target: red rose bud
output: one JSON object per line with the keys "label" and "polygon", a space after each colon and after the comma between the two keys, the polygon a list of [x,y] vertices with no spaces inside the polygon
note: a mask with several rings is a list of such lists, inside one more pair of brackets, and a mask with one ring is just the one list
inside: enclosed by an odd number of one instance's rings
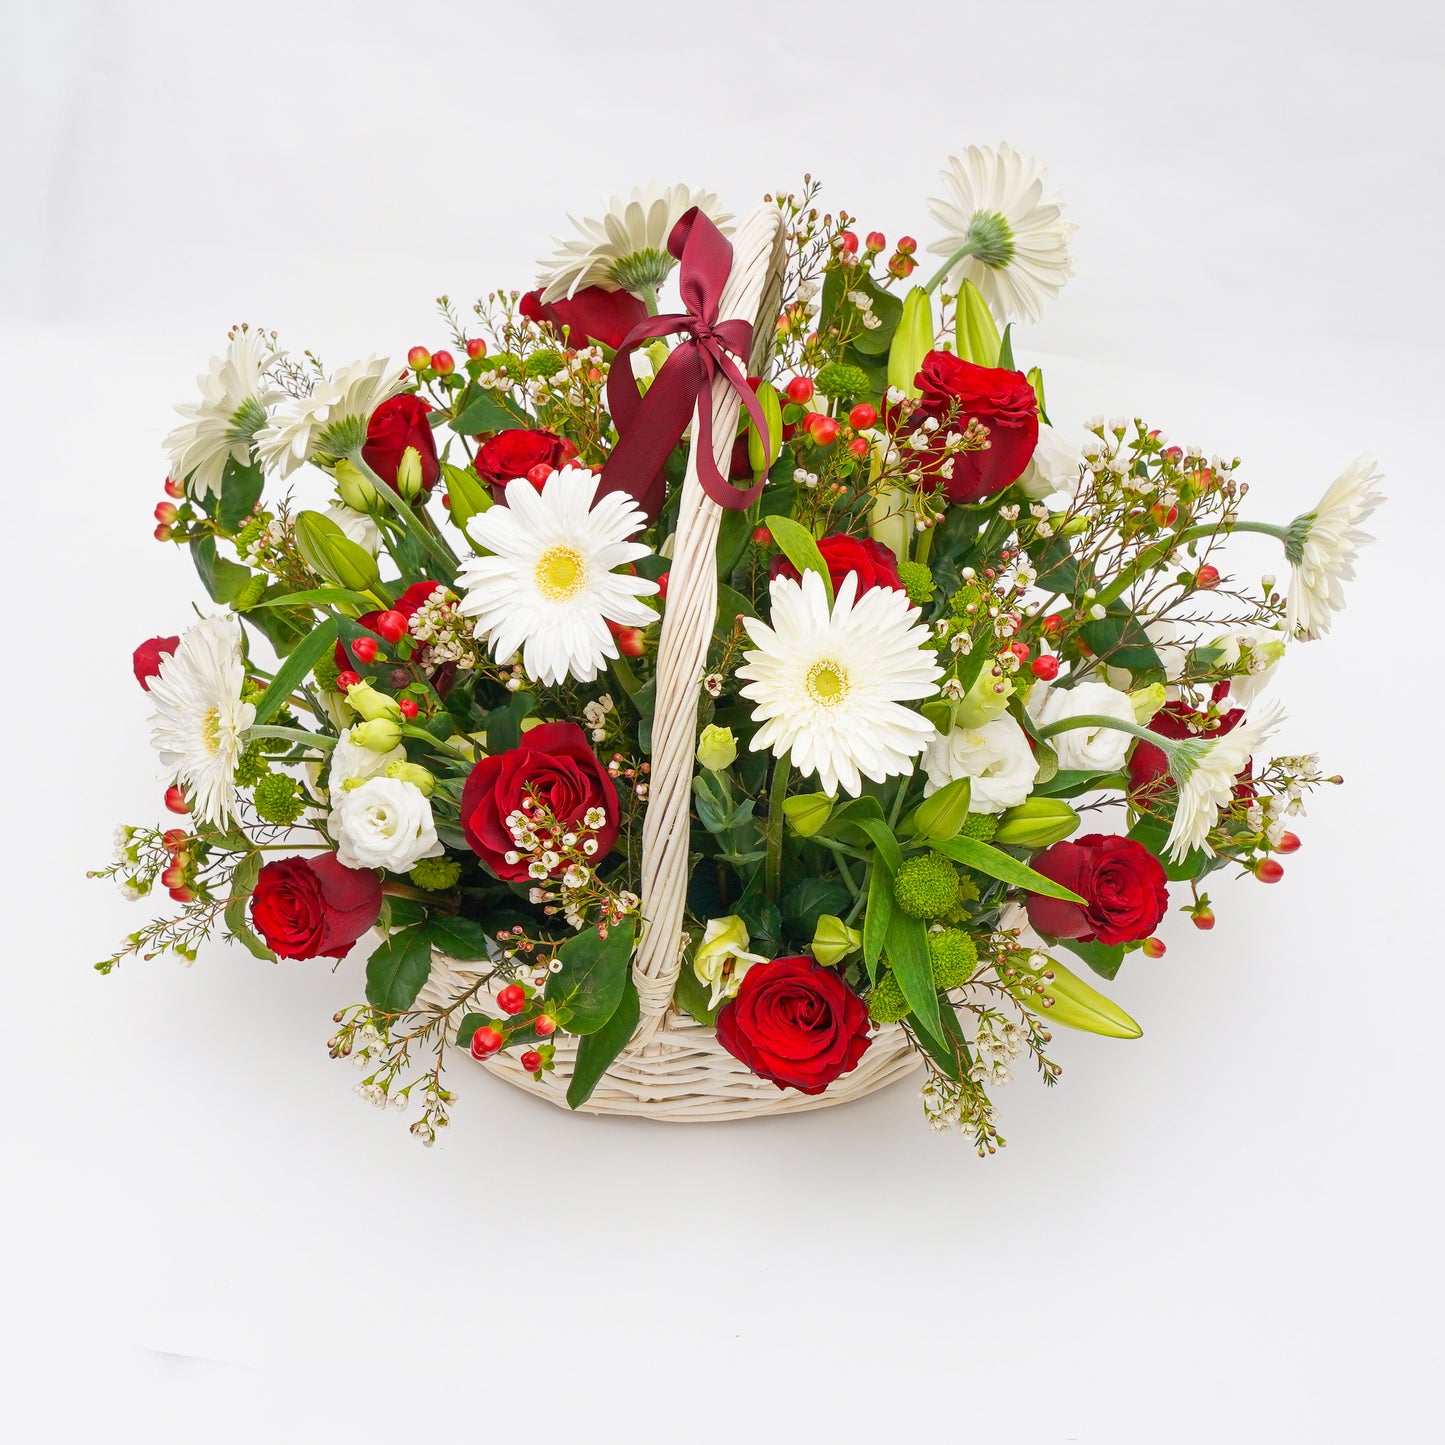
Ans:
{"label": "red rose bud", "polygon": [[1018,659],[1020,663],[1027,661],[1029,657],[1030,651],[1028,644],[1021,642],[1014,642],[1009,645],[1009,651]]}
{"label": "red rose bud", "polygon": [[191,811],[190,806],[180,786],[173,785],[167,788],[164,797],[165,806],[168,810],[178,814],[187,814]]}
{"label": "red rose bud", "polygon": [[439,350],[431,354],[430,358],[431,368],[440,376],[450,375],[455,369],[455,359],[449,351]]}
{"label": "red rose bud", "polygon": [[1143,941],[1142,950],[1147,957],[1154,958],[1162,957],[1166,952],[1166,946],[1163,941],[1156,937],[1151,936]]}
{"label": "red rose bud", "polygon": [[184,489],[183,484],[168,476],[165,480],[164,485],[164,490],[168,496],[174,499],[181,499],[184,495]]}
{"label": "red rose bud", "polygon": [[917,241],[910,236],[905,235],[899,239],[896,248],[897,252],[905,256],[909,256],[913,255],[917,248]]}
{"label": "red rose bud", "polygon": [[1045,635],[1054,636],[1061,634],[1063,627],[1063,617],[1057,613],[1045,615],[1042,621],[1041,628]]}
{"label": "red rose bud", "polygon": [[579,348],[595,342],[616,351],[631,330],[648,317],[645,302],[625,290],[608,291],[598,285],[580,289],[570,298],[544,304],[541,300],[541,289],[523,294],[518,306],[519,314],[524,318],[549,327],[572,347]]}
{"label": "red rose bud", "polygon": [[409,366],[415,371],[420,372],[428,368],[431,362],[431,354],[429,349],[423,346],[415,346],[409,350],[407,358]]}
{"label": "red rose bud", "polygon": [[864,438],[855,438],[847,444],[849,452],[855,457],[861,459],[867,456],[869,451],[869,444]]}
{"label": "red rose bud", "polygon": [[399,642],[409,632],[409,619],[405,614],[394,609],[389,609],[381,613],[372,625],[375,631],[388,641],[394,644]]}
{"label": "red rose bud", "polygon": [[[507,483],[517,478],[527,478],[539,489],[549,475],[575,459],[578,451],[572,442],[546,429],[517,429],[501,431],[481,444],[472,464],[479,477],[489,485],[496,499],[501,500]],[[544,467],[539,480],[531,474],[538,467]]]}
{"label": "red rose bud", "polygon": [[790,401],[799,405],[803,405],[810,401],[814,393],[814,382],[810,377],[796,376],[787,383],[785,393]]}
{"label": "red rose bud", "polygon": [[1302,845],[1301,839],[1293,833],[1286,831],[1281,834],[1279,840],[1274,846],[1274,851],[1285,854],[1291,854],[1297,851]]}
{"label": "red rose bud", "polygon": [[839,245],[842,251],[851,255],[857,252],[859,245],[858,237],[851,231],[843,231],[839,236]]}
{"label": "red rose bud", "polygon": [[184,829],[174,828],[166,831],[163,835],[162,842],[166,849],[173,854],[177,852],[185,846],[190,836]]}
{"label": "red rose bud", "polygon": [[1057,676],[1059,669],[1059,663],[1057,657],[1050,655],[1042,655],[1032,660],[1031,669],[1034,676],[1044,681],[1051,681]]}
{"label": "red rose bud", "polygon": [[506,986],[496,995],[496,1006],[506,1014],[513,1015],[521,1012],[526,1005],[526,995],[522,987],[514,983]]}
{"label": "red rose bud", "polygon": [[139,684],[148,692],[151,679],[159,674],[162,659],[174,652],[179,645],[179,636],[149,638],[133,651],[133,672]]}
{"label": "red rose bud", "polygon": [[532,1027],[537,1034],[544,1037],[551,1035],[557,1028],[557,1021],[552,1016],[543,1014],[537,1017],[533,1022]]}
{"label": "red rose bud", "polygon": [[1053,844],[1032,860],[1032,868],[1086,900],[1083,906],[1038,893],[1025,895],[1030,924],[1041,934],[1054,939],[1096,940],[1108,946],[1137,941],[1152,935],[1168,907],[1167,879],[1160,861],[1137,841],[1119,836],[1095,834]]}
{"label": "red rose bud", "polygon": [[360,662],[368,665],[375,661],[379,650],[379,645],[375,638],[362,636],[353,640],[350,645],[351,654]]}
{"label": "red rose bud", "polygon": [[876,423],[878,416],[876,408],[867,403],[859,403],[851,408],[848,416],[849,424],[856,430],[863,431],[872,428]]}
{"label": "red rose bud", "polygon": [[181,904],[188,904],[194,901],[196,896],[190,888],[183,886],[168,889],[169,896],[174,901]]}
{"label": "red rose bud", "polygon": [[1273,884],[1278,882],[1284,877],[1284,870],[1281,864],[1272,858],[1267,858],[1260,861],[1255,867],[1255,875],[1262,883]]}
{"label": "red rose bud", "polygon": [[251,900],[251,920],[257,932],[277,956],[294,959],[343,958],[360,938],[378,922],[382,903],[381,885],[375,871],[344,866],[333,853],[276,859],[261,868]]}
{"label": "red rose bud", "polygon": [[[362,459],[378,477],[394,490],[401,491],[398,478],[406,459],[411,484],[406,490],[413,496],[417,494],[415,469],[419,468],[420,489],[429,491],[440,476],[440,465],[432,428],[427,418],[432,409],[426,401],[414,395],[402,394],[389,399],[378,406],[368,422],[367,438],[362,448]],[[405,458],[409,448],[415,452],[415,459]]]}
{"label": "red rose bud", "polygon": [[483,1061],[495,1055],[504,1045],[505,1039],[502,1033],[488,1025],[483,1025],[476,1030],[472,1037],[469,1050],[472,1058],[479,1061]]}
{"label": "red rose bud", "polygon": [[419,713],[418,704],[410,698],[403,697],[398,700],[398,707],[404,719],[410,721],[416,718]]}
{"label": "red rose bud", "polygon": [[466,351],[469,358],[475,359],[485,357],[487,353],[487,344],[483,338],[470,338],[466,343]]}
{"label": "red rose bud", "polygon": [[543,1062],[542,1054],[534,1050],[528,1050],[520,1055],[519,1062],[522,1068],[529,1073],[536,1074],[542,1070]]}
{"label": "red rose bud", "polygon": [[875,230],[868,233],[865,239],[865,246],[868,252],[877,253],[886,249],[886,238],[884,233]]}

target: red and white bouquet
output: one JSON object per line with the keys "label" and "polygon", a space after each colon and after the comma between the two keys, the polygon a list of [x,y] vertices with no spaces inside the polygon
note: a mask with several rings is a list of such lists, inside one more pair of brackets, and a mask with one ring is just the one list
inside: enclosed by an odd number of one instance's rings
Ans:
{"label": "red and white bouquet", "polygon": [[[744,243],[713,195],[681,186],[634,192],[558,247],[532,292],[494,291],[463,319],[442,299],[446,346],[329,368],[261,331],[238,327],[181,410],[155,536],[188,550],[213,605],[201,620],[135,650],[174,826],[122,828],[109,875],[136,899],[162,889],[177,906],[97,966],[169,951],[188,961],[219,931],[264,960],[340,959],[370,938],[364,999],[339,1009],[329,1049],[362,1064],[365,1097],[414,1112],[413,1132],[429,1144],[449,1120],[456,1052],[501,1063],[580,1107],[659,1017],[681,1020],[729,1070],[806,1102],[842,1087],[884,1041],[922,1066],[929,1121],[964,1127],[982,1154],[1000,1144],[990,1092],[1025,1058],[1051,1083],[1050,1034],[1058,1024],[1128,1039],[1141,1029],[1102,989],[1134,953],[1156,958],[1170,907],[1210,928],[1209,876],[1225,869],[1275,883],[1308,792],[1326,779],[1317,759],[1265,753],[1280,714],[1264,693],[1288,648],[1328,632],[1380,493],[1371,461],[1352,462],[1306,515],[1261,521],[1237,461],[1175,443],[1146,421],[1052,418],[1019,334],[1071,275],[1070,225],[1036,162],[1003,146],[950,159],[926,251],[817,208],[813,183],[761,208],[777,261],[756,316],[719,311]],[[1226,544],[1241,530],[1276,538],[1286,581],[1231,575]],[[647,860],[655,836],[684,859],[671,915]],[[653,753],[664,718],[686,730],[682,771]],[[695,667],[670,663],[671,628],[700,637]],[[712,528],[699,574],[696,518]]]}

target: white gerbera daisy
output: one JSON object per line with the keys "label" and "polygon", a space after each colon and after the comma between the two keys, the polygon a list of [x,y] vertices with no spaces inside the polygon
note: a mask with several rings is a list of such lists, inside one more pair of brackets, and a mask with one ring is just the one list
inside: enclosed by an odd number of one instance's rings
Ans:
{"label": "white gerbera daisy", "polygon": [[779,576],[771,582],[772,625],[746,618],[745,626],[754,645],[737,675],[749,681],[740,694],[756,703],[752,719],[761,724],[751,743],[752,749],[791,754],[792,765],[805,774],[816,773],[824,791],[860,795],[863,774],[876,781],[907,772],[935,732],[931,722],[901,704],[933,695],[942,672],[917,609],[895,589],[873,588],[858,596],[856,572],[845,576],[830,612],[821,576],[809,570],[800,581]]}
{"label": "white gerbera daisy", "polygon": [[1356,459],[1331,485],[1315,509],[1296,518],[1287,529],[1285,551],[1293,572],[1287,602],[1287,626],[1292,635],[1309,640],[1328,633],[1334,615],[1345,607],[1341,581],[1354,578],[1354,563],[1359,547],[1374,539],[1359,527],[1385,499],[1377,484],[1382,480],[1374,459],[1367,456]]}
{"label": "white gerbera daisy", "polygon": [[241,329],[232,336],[225,356],[212,358],[207,374],[196,377],[202,400],[178,405],[175,409],[187,421],[167,435],[165,445],[170,455],[170,476],[185,483],[192,494],[220,497],[226,463],[233,460],[240,466],[250,465],[252,439],[268,422],[268,409],[281,394],[266,384],[264,371],[284,354],[272,351],[262,333]]}
{"label": "white gerbera daisy", "polygon": [[1276,730],[1284,716],[1276,703],[1254,718],[1247,718],[1229,732],[1206,742],[1183,741],[1169,750],[1170,771],[1179,788],[1175,815],[1167,843],[1170,861],[1180,862],[1195,848],[1212,855],[1207,840],[1221,809],[1230,803],[1238,775],[1261,744]]}
{"label": "white gerbera daisy", "polygon": [[590,682],[619,651],[606,623],[640,627],[656,621],[656,614],[637,600],[658,590],[656,582],[613,570],[650,554],[647,546],[625,540],[644,528],[647,520],[631,497],[619,491],[597,498],[599,476],[588,469],[568,466],[553,474],[539,493],[528,479],[514,479],[506,485],[504,506],[494,506],[469,522],[471,539],[491,554],[466,560],[457,580],[464,593],[458,610],[474,619],[476,637],[489,643],[499,660],[520,652],[526,674],[544,684],[559,685],[567,676]]}
{"label": "white gerbera daisy", "polygon": [[206,618],[186,630],[174,652],[162,658],[158,675],[151,680],[149,695],[156,709],[151,718],[153,746],[159,751],[162,763],[189,798],[196,818],[220,826],[234,810],[237,795],[233,776],[243,748],[242,733],[254,723],[255,707],[240,700],[245,677],[239,621],[232,614]]}
{"label": "white gerbera daisy", "polygon": [[975,285],[1000,321],[1041,319],[1044,302],[1056,295],[1073,271],[1067,243],[1076,226],[1062,218],[1061,196],[1043,191],[1046,172],[1033,158],[1018,152],[1005,143],[996,150],[971,145],[960,157],[952,157],[941,175],[947,196],[929,200],[930,213],[946,232],[927,249],[947,258],[935,281],[945,277],[955,292],[966,279]]}
{"label": "white gerbera daisy", "polygon": [[256,444],[263,467],[285,478],[311,457],[342,458],[358,450],[366,438],[367,425],[374,410],[404,387],[407,373],[394,369],[389,359],[373,357],[341,367],[331,377],[319,380],[307,396],[288,398],[273,414],[268,425],[256,434]]}
{"label": "white gerbera daisy", "polygon": [[732,216],[721,211],[715,194],[679,184],[660,189],[655,184],[633,190],[629,198],[610,197],[606,214],[600,220],[568,218],[581,234],[572,240],[554,239],[559,249],[550,259],[540,262],[544,304],[572,296],[583,287],[598,286],[608,290],[624,289],[639,295],[654,294],[676,263],[665,246],[675,224],[691,207],[698,207],[724,231]]}

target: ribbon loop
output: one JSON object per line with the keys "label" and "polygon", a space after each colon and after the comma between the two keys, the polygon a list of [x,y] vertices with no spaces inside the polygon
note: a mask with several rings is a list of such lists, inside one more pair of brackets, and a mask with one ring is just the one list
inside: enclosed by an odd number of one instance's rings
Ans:
{"label": "ribbon loop", "polygon": [[[709,498],[724,508],[741,510],[751,505],[762,490],[762,481],[740,490],[718,469],[714,451],[712,385],[720,377],[731,387],[759,431],[770,443],[766,418],[735,357],[746,357],[752,347],[753,325],[740,318],[718,321],[718,309],[732,263],[732,246],[706,214],[694,206],[678,220],[668,238],[668,250],[679,262],[679,285],[685,312],[651,317],[631,329],[617,350],[607,382],[608,405],[618,431],[618,441],[603,468],[600,492],[628,491],[652,522],[660,512],[665,495],[664,464],[696,413],[695,464],[699,481]],[[682,335],[645,395],[639,397],[631,364],[632,354],[644,341],[670,335]]]}

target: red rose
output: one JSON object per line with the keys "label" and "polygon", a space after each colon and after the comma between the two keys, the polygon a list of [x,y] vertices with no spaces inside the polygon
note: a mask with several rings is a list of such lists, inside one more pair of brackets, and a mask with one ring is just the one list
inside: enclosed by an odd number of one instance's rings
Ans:
{"label": "red rose", "polygon": [[648,316],[645,302],[625,290],[609,291],[597,285],[580,289],[572,298],[543,304],[540,290],[528,292],[520,299],[519,312],[525,318],[548,325],[572,347],[577,348],[596,342],[616,350],[631,330]]}
{"label": "red rose", "polygon": [[1048,937],[1098,941],[1109,946],[1144,939],[1153,933],[1168,907],[1167,879],[1160,861],[1139,843],[1126,837],[1095,834],[1053,844],[1031,861],[1033,869],[1086,899],[1086,907],[1039,894],[1029,894],[1026,901],[1030,923]]}
{"label": "red rose", "polygon": [[[1024,374],[1004,369],[980,367],[947,352],[928,352],[915,379],[921,393],[916,421],[930,416],[941,421],[951,415],[950,426],[961,432],[973,418],[988,428],[988,446],[983,450],[954,454],[952,475],[943,482],[947,496],[955,502],[974,503],[1003,490],[1024,472],[1038,441],[1038,399]],[[940,435],[933,460],[934,473],[942,459],[942,439]]]}
{"label": "red rose", "polygon": [[792,1087],[807,1095],[820,1094],[838,1077],[854,1068],[870,1045],[868,1009],[835,972],[804,957],[787,957],[752,966],[745,974],[736,997],[725,1005],[716,1019],[717,1038],[724,1048],[758,1075],[781,1088]]}
{"label": "red rose", "polygon": [[[358,625],[372,631],[383,610],[395,610],[410,620],[435,591],[440,584],[434,581],[424,580],[408,586],[395,602],[391,609],[377,609],[361,614],[356,620]],[[338,641],[334,649],[335,662],[339,670],[352,670],[358,668],[358,661],[351,656],[345,644]],[[425,646],[413,651],[410,661],[415,661],[420,667],[425,665]]]}
{"label": "red rose", "polygon": [[[820,538],[817,545],[827,566],[835,593],[849,572],[857,573],[858,596],[877,586],[906,592],[897,572],[897,558],[890,548],[870,538],[836,534]],[[770,577],[782,576],[799,579],[798,570],[781,554],[772,561]]]}
{"label": "red rose", "polygon": [[405,448],[412,447],[419,453],[423,488],[429,491],[440,476],[440,467],[432,428],[426,417],[432,409],[427,402],[412,394],[400,394],[382,403],[371,416],[362,455],[364,462],[395,491],[398,470]]}
{"label": "red rose", "polygon": [[[498,433],[480,445],[473,464],[479,476],[489,485],[499,500],[508,481],[527,477],[532,468],[542,464],[556,471],[576,458],[577,449],[571,441],[545,429],[512,429]],[[541,483],[534,483],[540,492]]]}
{"label": "red rose", "polygon": [[149,692],[150,679],[159,675],[161,660],[176,651],[180,640],[178,636],[150,638],[138,646],[133,652],[133,672],[141,687]]}
{"label": "red rose", "polygon": [[[1165,704],[1147,724],[1149,730],[1167,739],[1176,740],[1195,737],[1219,737],[1231,731],[1244,719],[1245,711],[1237,707],[1219,715],[1211,726],[1207,715],[1181,702]],[[1162,748],[1139,740],[1133,746],[1128,761],[1129,793],[1136,806],[1146,806],[1173,784],[1168,771],[1168,759]],[[1240,776],[1245,778],[1249,771],[1247,766]]]}
{"label": "red rose", "polygon": [[321,956],[342,959],[360,937],[378,921],[382,900],[381,884],[374,871],[346,867],[332,853],[293,857],[267,862],[260,871],[251,900],[251,921],[268,946],[280,957],[306,959]]}
{"label": "red rose", "polygon": [[[528,879],[530,858],[524,853],[513,863],[505,855],[520,852],[505,819],[533,799],[535,810],[549,811],[559,828],[597,839],[594,863],[603,860],[616,839],[619,822],[618,798],[613,782],[589,745],[582,729],[569,721],[542,724],[526,732],[517,748],[479,760],[469,775],[463,789],[460,813],[462,827],[473,850],[497,877],[510,882]],[[594,830],[585,823],[585,815],[594,807],[603,810],[604,822]],[[566,867],[565,858],[553,872],[559,875]]]}

